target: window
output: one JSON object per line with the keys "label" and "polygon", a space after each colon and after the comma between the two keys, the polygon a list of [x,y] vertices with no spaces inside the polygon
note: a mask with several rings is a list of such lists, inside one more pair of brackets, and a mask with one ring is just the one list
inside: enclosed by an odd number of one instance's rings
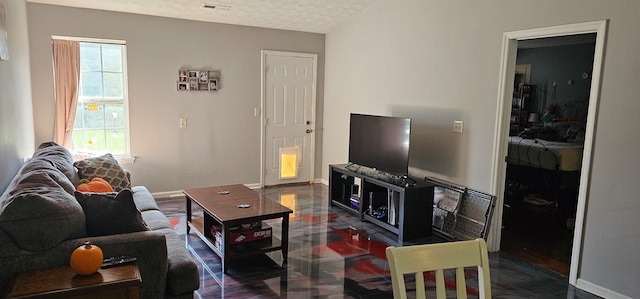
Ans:
{"label": "window", "polygon": [[85,42],[80,41],[80,79],[78,101],[72,137],[75,151],[93,154],[103,154],[108,152],[119,158],[129,157],[128,104],[126,77],[126,45],[119,43],[107,43]]}

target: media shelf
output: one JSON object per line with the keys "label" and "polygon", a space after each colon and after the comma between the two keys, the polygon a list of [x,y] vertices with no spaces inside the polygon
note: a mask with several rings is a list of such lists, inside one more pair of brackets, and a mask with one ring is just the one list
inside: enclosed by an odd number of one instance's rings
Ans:
{"label": "media shelf", "polygon": [[431,222],[433,211],[434,185],[429,182],[420,181],[409,184],[402,184],[395,181],[387,181],[373,177],[367,172],[356,172],[347,168],[347,164],[329,165],[329,204],[343,209],[356,215],[363,221],[368,221],[397,235],[399,244],[415,239],[431,236],[432,232]]}

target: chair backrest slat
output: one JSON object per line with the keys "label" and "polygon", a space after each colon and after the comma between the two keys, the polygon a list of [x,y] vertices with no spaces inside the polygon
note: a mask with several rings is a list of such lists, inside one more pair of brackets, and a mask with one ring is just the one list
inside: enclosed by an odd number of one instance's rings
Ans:
{"label": "chair backrest slat", "polygon": [[488,253],[484,239],[479,238],[475,240],[397,247],[390,246],[385,250],[391,270],[394,298],[398,299],[407,298],[404,274],[415,274],[416,282],[416,298],[426,298],[425,286],[423,272],[428,271],[436,271],[436,294],[438,299],[446,299],[446,289],[444,269],[456,269],[456,293],[458,298],[467,298],[467,288],[464,268],[477,266],[479,293],[480,298],[491,298],[490,274],[488,260]]}

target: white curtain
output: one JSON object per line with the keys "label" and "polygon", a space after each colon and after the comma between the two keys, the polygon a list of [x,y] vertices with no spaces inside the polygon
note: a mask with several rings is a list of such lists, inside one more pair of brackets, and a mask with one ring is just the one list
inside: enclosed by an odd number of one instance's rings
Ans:
{"label": "white curtain", "polygon": [[54,129],[54,141],[63,146],[70,149],[72,148],[72,136],[77,104],[79,80],[80,68],[80,57],[79,42],[75,41],[61,40],[53,40],[53,53],[56,107]]}

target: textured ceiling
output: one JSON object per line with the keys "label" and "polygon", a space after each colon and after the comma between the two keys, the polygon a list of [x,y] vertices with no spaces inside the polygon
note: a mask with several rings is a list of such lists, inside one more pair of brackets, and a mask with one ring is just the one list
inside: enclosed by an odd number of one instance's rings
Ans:
{"label": "textured ceiling", "polygon": [[[327,33],[348,18],[360,12],[371,4],[381,0],[26,0],[30,2],[95,9],[167,17],[221,23],[298,31],[320,33]],[[219,6],[215,9],[204,8],[203,4]]]}

